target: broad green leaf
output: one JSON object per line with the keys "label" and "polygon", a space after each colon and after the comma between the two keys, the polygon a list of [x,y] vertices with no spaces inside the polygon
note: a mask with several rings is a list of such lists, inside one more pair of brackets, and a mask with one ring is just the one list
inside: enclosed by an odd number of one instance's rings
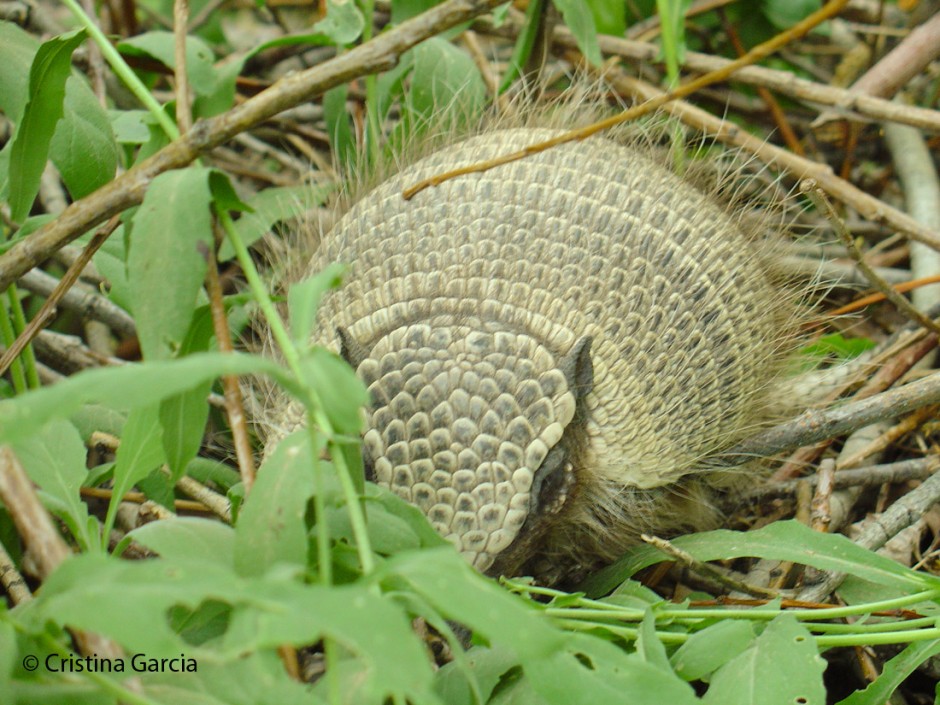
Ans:
{"label": "broad green leaf", "polygon": [[813,0],[762,0],[763,13],[779,31],[788,29],[813,12],[819,9],[819,4]]}
{"label": "broad green leaf", "polygon": [[118,148],[108,115],[80,76],[71,75],[66,82],[65,107],[68,112],[68,119],[60,120],[53,136],[50,148],[50,156],[74,200],[84,197],[111,180],[115,174],[119,157]]}
{"label": "broad green leaf", "polygon": [[[48,620],[111,637],[127,649],[154,658],[188,656],[214,663],[235,661],[258,649],[273,649],[283,644],[309,645],[328,635],[367,660],[368,668],[363,676],[373,678],[389,694],[424,695],[430,686],[431,672],[423,646],[411,630],[407,616],[387,598],[361,587],[324,587],[307,585],[281,570],[253,580],[237,576],[230,567],[196,558],[128,561],[87,553],[67,559],[44,583],[42,592],[30,608],[30,618],[40,626]],[[232,609],[229,627],[219,641],[198,647],[186,643],[172,628],[166,617],[169,610],[182,606],[193,610],[210,600],[228,604]]]}
{"label": "broad green leaf", "polygon": [[9,442],[35,433],[46,423],[53,420],[67,418],[87,403],[98,403],[115,408],[130,409],[152,404],[220,375],[267,374],[275,377],[283,384],[297,388],[277,363],[260,357],[241,354],[202,353],[179,360],[126,365],[119,367],[87,370],[55,385],[30,392],[15,399],[0,402],[0,442]]}
{"label": "broad green leaf", "polygon": [[272,454],[259,469],[255,483],[240,512],[236,530],[237,549],[235,553],[235,567],[238,573],[245,576],[261,575],[278,563],[290,564],[304,568],[307,563],[308,543],[305,517],[308,503],[314,493],[314,465],[319,462],[317,449],[311,448],[310,431],[303,429],[292,434],[280,442]]}
{"label": "broad green leaf", "polygon": [[561,12],[565,23],[571,31],[580,51],[593,66],[599,67],[602,60],[597,39],[597,33],[593,13],[585,0],[553,0],[554,4]]}
{"label": "broad green leaf", "polygon": [[595,21],[598,33],[623,37],[626,30],[626,2],[614,2],[610,0],[587,0],[587,4]]}
{"label": "broad green leaf", "polygon": [[[816,532],[795,521],[780,521],[751,532],[740,532],[721,530],[680,537],[674,540],[675,545],[700,560],[715,560],[745,557],[755,557],[790,561],[826,570],[850,573],[860,578],[881,584],[896,586],[901,589],[917,588],[924,589],[940,587],[940,579],[913,571],[887,558],[858,546],[844,536]],[[582,587],[589,595],[599,596],[607,593],[623,580],[646,567],[670,558],[653,547],[643,546],[631,551],[622,559],[588,579]]]}
{"label": "broad green leaf", "polygon": [[327,16],[312,26],[310,32],[288,35],[263,43],[252,50],[246,58],[250,58],[270,48],[302,44],[340,46],[344,46],[353,42],[361,35],[364,24],[364,18],[354,0],[327,0]]}
{"label": "broad green leaf", "polygon": [[430,525],[426,515],[414,505],[402,499],[389,490],[370,483],[365,485],[366,501],[365,505],[367,512],[371,518],[373,508],[377,505],[381,506],[383,512],[401,519],[418,538],[422,547],[431,547],[447,545],[447,541]]}
{"label": "broad green leaf", "polygon": [[584,634],[569,634],[565,649],[554,651],[549,657],[522,661],[526,678],[545,703],[556,705],[594,705],[599,702],[607,703],[628,702],[632,705],[695,705],[698,701],[691,686],[678,678],[671,670],[659,668],[651,663],[643,662],[637,654],[628,655],[620,648],[602,639]]}
{"label": "broad green leaf", "polygon": [[208,248],[214,246],[210,208],[209,169],[191,167],[162,174],[155,178],[134,218],[132,238],[127,264],[129,282],[141,346],[145,360],[166,359],[178,352],[191,321],[206,272]]}
{"label": "broad green leaf", "polygon": [[71,54],[84,41],[85,35],[83,29],[50,39],[40,47],[31,65],[29,75],[29,97],[13,137],[10,155],[9,202],[13,221],[22,221],[29,213],[38,190],[41,175],[46,163],[50,144],[57,124],[63,115],[63,104],[65,96],[65,84],[71,72]]}
{"label": "broad green leaf", "polygon": [[[260,239],[276,224],[282,222],[290,222],[300,218],[312,207],[322,205],[332,188],[303,185],[299,186],[265,188],[246,201],[250,211],[244,213],[234,224],[246,247]],[[228,239],[221,243],[218,256],[219,261],[226,261],[234,257],[234,251]]]}
{"label": "broad green leaf", "polygon": [[465,625],[482,635],[492,643],[501,643],[512,649],[523,662],[547,657],[564,646],[566,635],[549,625],[532,606],[519,598],[509,595],[488,579],[475,572],[465,560],[450,547],[394,555],[386,565],[387,574],[404,579],[412,588],[445,617]]}
{"label": "broad green leaf", "polygon": [[304,356],[301,362],[304,384],[315,390],[326,414],[333,425],[335,432],[348,435],[355,435],[359,433],[362,423],[359,409],[369,403],[368,393],[362,382],[348,364],[338,356],[325,348],[315,347]]}
{"label": "broad green leaf", "polygon": [[288,307],[291,333],[295,343],[302,349],[308,347],[312,329],[316,322],[316,313],[324,293],[330,289],[337,288],[341,283],[347,267],[340,263],[332,263],[322,271],[292,285],[288,293]]}
{"label": "broad green leaf", "polygon": [[18,652],[16,644],[17,640],[13,625],[0,618],[0,689],[3,692],[11,692],[10,680],[14,669],[14,663]]}
{"label": "broad green leaf", "polygon": [[19,121],[29,96],[29,82],[23,79],[29,75],[31,65],[39,47],[39,42],[16,25],[10,22],[0,22],[0,109],[14,124]]}
{"label": "broad green leaf", "polygon": [[[216,73],[213,65],[214,57],[210,48],[200,38],[189,35],[186,38],[186,63],[187,75],[194,91],[198,95],[209,95],[216,87]],[[118,49],[124,54],[149,57],[172,69],[176,67],[175,48],[175,40],[172,32],[162,30],[146,32],[122,41],[118,45]]]}
{"label": "broad green leaf", "polygon": [[[367,530],[372,550],[383,555],[391,555],[408,550],[413,550],[421,547],[421,541],[418,535],[405,520],[386,511],[381,504],[370,503],[366,505],[368,512]],[[354,537],[348,512],[344,506],[329,511],[330,536],[336,539],[344,539],[353,545]]]}
{"label": "broad green leaf", "polygon": [[702,700],[705,705],[752,705],[756,703],[799,703],[803,705],[826,705],[826,692],[822,677],[827,662],[818,654],[812,635],[791,615],[782,614],[771,621],[748,649],[724,665],[714,674],[709,689]]}
{"label": "broad green leaf", "polygon": [[455,661],[447,664],[435,674],[435,690],[448,705],[472,705],[476,702],[473,698],[473,692],[468,677],[475,680],[483,702],[489,702],[489,698],[506,673],[513,667],[518,668],[518,662],[510,651],[500,646],[472,648],[465,656],[469,672],[462,670],[459,663]]}
{"label": "broad green leaf", "polygon": [[[164,400],[160,403],[159,418],[162,431],[162,443],[174,484],[183,474],[187,465],[196,455],[201,447],[209,411],[207,398],[214,380],[207,380],[189,390]],[[214,334],[211,312],[208,306],[198,308],[179,352],[181,356],[207,351]]]}
{"label": "broad green leaf", "polygon": [[342,46],[350,44],[360,37],[365,23],[364,17],[354,0],[326,0],[326,16],[312,27],[313,32],[329,38],[332,43],[338,46]]}
{"label": "broad green leaf", "polygon": [[440,0],[396,0],[392,5],[392,9],[391,20],[393,24],[398,24],[424,12],[438,4]]}
{"label": "broad green leaf", "polygon": [[[328,635],[363,661],[361,676],[369,681],[369,690],[418,702],[430,700],[431,670],[423,646],[412,631],[407,615],[393,602],[363,587],[326,587],[304,584],[285,572],[273,572],[256,579],[239,578],[229,567],[199,559],[125,561],[88,553],[67,559],[44,583],[43,590],[23,616],[38,626],[50,621],[112,637],[128,651],[146,654],[147,658],[178,657],[182,653],[203,663],[236,662],[256,650],[272,650],[285,643],[304,647]],[[217,640],[198,646],[190,645],[172,629],[166,614],[182,606],[193,610],[211,600],[232,607],[228,628]]]}
{"label": "broad green leaf", "polygon": [[114,518],[122,497],[140,480],[144,478],[166,461],[161,442],[161,430],[158,421],[158,404],[145,405],[131,410],[124,427],[120,445],[116,454],[113,475],[113,492],[105,523],[105,532],[109,531],[113,524]]}
{"label": "broad green leaf", "polygon": [[940,653],[940,640],[932,640],[910,643],[898,654],[885,663],[880,676],[863,690],[858,691],[837,703],[837,705],[882,705],[891,701],[894,692],[915,670],[929,659]]}
{"label": "broad green leaf", "polygon": [[31,480],[37,484],[48,498],[54,501],[55,513],[63,519],[81,547],[87,551],[97,545],[98,538],[88,533],[89,521],[87,507],[81,498],[80,491],[87,474],[86,465],[86,450],[76,427],[65,421],[57,421],[47,426],[38,434],[21,438],[13,442],[12,447]]}
{"label": "broad green leaf", "polygon": [[230,56],[215,66],[215,85],[209,93],[197,96],[193,104],[193,118],[208,118],[222,113],[234,107],[237,80],[248,57],[247,53],[240,56]]}
{"label": "broad green leaf", "polygon": [[440,129],[442,122],[452,121],[456,125],[476,115],[481,111],[486,99],[486,90],[478,69],[470,57],[450,42],[439,37],[432,37],[411,50],[414,67],[410,91],[408,95],[408,107],[419,125],[433,119],[435,129]]}
{"label": "broad green leaf", "polygon": [[298,682],[290,677],[278,655],[273,652],[254,652],[235,661],[222,664],[200,661],[196,673],[179,674],[169,673],[150,673],[142,676],[146,695],[157,700],[160,704],[211,705],[328,705],[326,701],[316,695],[308,684]]}
{"label": "broad green leaf", "polygon": [[151,116],[149,112],[144,110],[113,110],[108,113],[111,123],[111,128],[118,143],[135,145],[142,144],[150,139],[151,134],[148,126],[151,122]]}
{"label": "broad green leaf", "polygon": [[219,521],[193,517],[178,517],[172,519],[148,523],[130,532],[129,536],[139,543],[158,553],[165,558],[202,560],[229,567],[233,566],[235,543],[235,531],[229,526]]}
{"label": "broad green leaf", "polygon": [[688,640],[680,646],[670,659],[673,667],[678,675],[688,681],[701,680],[737,656],[750,646],[755,637],[754,626],[747,620],[723,619],[708,627],[689,636]]}

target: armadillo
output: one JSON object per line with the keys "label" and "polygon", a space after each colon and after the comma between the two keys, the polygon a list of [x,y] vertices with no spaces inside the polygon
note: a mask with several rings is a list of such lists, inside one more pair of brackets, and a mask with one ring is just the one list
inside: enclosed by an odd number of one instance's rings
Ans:
{"label": "armadillo", "polygon": [[[308,268],[315,273],[333,261],[351,264],[341,288],[326,294],[319,311],[318,342],[341,352],[368,387],[372,402],[365,412],[364,457],[368,477],[421,509],[432,525],[482,571],[491,574],[533,574],[554,583],[615,558],[644,532],[666,536],[709,526],[717,520],[713,501],[731,479],[747,473],[715,469],[715,457],[762,421],[792,335],[787,329],[789,292],[774,274],[774,256],[733,211],[674,173],[644,149],[601,136],[566,144],[487,171],[453,178],[406,201],[401,190],[426,177],[515,151],[558,134],[550,128],[492,130],[431,153],[366,193],[324,234]],[[303,423],[298,408],[287,408],[277,425],[284,431]]]}

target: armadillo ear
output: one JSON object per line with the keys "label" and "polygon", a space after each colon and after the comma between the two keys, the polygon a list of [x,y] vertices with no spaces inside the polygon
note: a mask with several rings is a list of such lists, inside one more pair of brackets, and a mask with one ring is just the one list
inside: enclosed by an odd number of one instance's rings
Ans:
{"label": "armadillo ear", "polygon": [[368,356],[368,352],[352,335],[347,328],[339,326],[335,329],[340,340],[340,356],[357,371],[359,366]]}
{"label": "armadillo ear", "polygon": [[590,353],[590,348],[592,340],[591,336],[583,336],[577,340],[570,350],[559,362],[559,368],[564,375],[575,398],[579,401],[592,390],[594,381],[592,360]]}

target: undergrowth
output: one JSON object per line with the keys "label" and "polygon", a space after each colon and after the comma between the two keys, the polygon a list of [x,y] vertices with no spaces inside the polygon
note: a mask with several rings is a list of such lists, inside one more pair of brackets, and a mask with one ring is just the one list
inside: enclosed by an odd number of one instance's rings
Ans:
{"label": "undergrowth", "polygon": [[[281,140],[268,123],[254,133],[293,155],[262,154],[241,172],[238,156],[258,149],[256,142],[235,142],[189,166],[159,173],[121,217],[93,260],[107,299],[133,314],[141,361],[97,366],[48,385],[30,345],[0,381],[0,443],[5,444],[2,473],[23,467],[69,554],[44,570],[44,527],[26,523],[9,485],[0,517],[0,537],[11,568],[29,577],[26,595],[12,590],[0,616],[0,694],[9,703],[508,703],[827,703],[826,655],[844,647],[897,645],[870,684],[858,678],[827,695],[845,705],[882,704],[918,666],[940,651],[940,578],[789,520],[751,531],[717,531],[675,539],[674,546],[699,561],[771,558],[847,575],[833,605],[794,605],[779,597],[723,606],[717,593],[660,594],[637,579],[639,572],[674,558],[653,547],[640,547],[572,593],[543,588],[521,578],[494,581],[475,573],[410,504],[363,480],[358,437],[365,388],[337,355],[308,345],[317,301],[342,275],[336,268],[294,285],[286,295],[288,321],[260,274],[253,244],[327,197],[340,179],[322,158],[318,177],[301,184],[296,164],[316,159],[294,140]],[[0,184],[5,202],[2,253],[14,252],[57,216],[39,190],[51,173],[76,205],[179,137],[172,74],[176,62],[171,3],[155,0],[136,4],[140,29],[108,12],[109,34],[73,0],[64,1],[69,13],[41,4],[63,31],[42,41],[9,21],[0,23],[0,106],[11,129],[0,157]],[[186,36],[185,54],[195,120],[221,115],[267,82],[271,70],[296,70],[370,38],[373,24],[397,26],[434,3],[411,0],[380,7],[335,0],[318,21],[302,8],[213,9]],[[450,110],[473,113],[489,101],[486,84],[471,56],[454,39],[467,25],[419,43],[386,72],[331,88],[318,103],[310,126],[289,115],[273,129],[316,141],[328,136],[337,165],[381,160],[381,151]],[[234,459],[228,419],[218,408],[223,376],[265,376],[302,404],[309,422],[265,459],[248,491]],[[251,315],[261,315],[274,337],[280,361],[248,352],[220,351],[205,283],[216,245],[222,272],[245,284],[226,288],[224,307],[232,337],[250,338]],[[630,21],[623,4],[597,0],[553,1],[589,62],[601,63],[596,33],[623,35]],[[729,6],[728,18],[752,46],[805,15],[803,4],[766,0]],[[681,19],[688,3],[661,1],[665,84],[677,81],[687,43]],[[4,293],[2,343],[8,348],[37,313],[43,298],[13,283]],[[542,3],[533,0],[513,46],[500,88],[517,88],[532,55]],[[194,479],[222,500],[224,519],[179,503],[182,478]],[[157,521],[126,523],[120,509],[134,491],[162,508]],[[86,74],[97,51],[107,64],[107,93],[102,104]],[[699,48],[720,24],[706,16],[689,40]],[[52,329],[72,333],[82,324],[73,313],[57,320]],[[250,20],[275,38],[261,41],[237,26]],[[65,265],[52,261],[45,269],[61,276]],[[88,231],[75,244],[87,247],[95,234]],[[497,29],[510,10],[495,10]],[[209,5],[192,2],[192,17]],[[649,17],[653,3],[636,3]]]}

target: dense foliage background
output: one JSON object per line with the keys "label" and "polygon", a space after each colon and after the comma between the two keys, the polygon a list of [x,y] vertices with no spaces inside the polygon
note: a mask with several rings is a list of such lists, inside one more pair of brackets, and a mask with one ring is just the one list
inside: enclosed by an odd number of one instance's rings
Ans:
{"label": "dense foliage background", "polygon": [[[0,373],[0,573],[7,595],[0,617],[0,694],[10,703],[666,703],[939,703],[940,590],[933,376],[908,367],[936,347],[936,332],[908,324],[888,303],[818,325],[797,367],[848,359],[879,342],[881,352],[842,393],[859,398],[913,379],[905,388],[846,405],[842,426],[824,413],[759,455],[777,455],[775,481],[738,508],[734,528],[639,548],[571,593],[477,575],[429,526],[420,512],[362,479],[358,437],[363,387],[342,360],[308,343],[318,299],[343,276],[340,266],[281,290],[282,245],[265,234],[294,231],[357,170],[369,171],[423,131],[475,121],[488,109],[525,109],[526,86],[562,94],[576,72],[590,74],[596,101],[640,102],[709,72],[726,70],[687,98],[663,106],[677,118],[663,133],[678,167],[730,145],[780,170],[779,192],[811,176],[838,206],[831,218],[821,197],[790,197],[797,226],[812,232],[787,255],[794,272],[822,273],[821,310],[849,302],[862,282],[837,235],[845,223],[880,279],[896,284],[939,271],[935,261],[895,232],[937,245],[940,225],[910,186],[934,180],[939,129],[936,2],[834,2],[819,16],[819,3],[772,0],[729,2],[542,0],[500,6],[486,0],[273,2],[135,0],[99,3],[3,2],[0,30],[0,289]],[[301,402],[309,423],[263,460],[250,427],[271,387]],[[728,60],[759,46],[775,49],[741,63],[761,62],[727,81]],[[910,177],[901,155],[927,154],[927,175]],[[841,442],[846,431],[897,417],[865,439]],[[875,513],[875,531],[859,524],[852,540],[833,530]],[[886,101],[901,88],[877,83],[883,72],[902,80],[903,102]],[[276,356],[255,355],[260,335],[271,337]],[[604,89],[594,72],[610,58]],[[913,303],[925,311],[936,302],[917,294]],[[893,207],[905,200],[914,220]]]}

